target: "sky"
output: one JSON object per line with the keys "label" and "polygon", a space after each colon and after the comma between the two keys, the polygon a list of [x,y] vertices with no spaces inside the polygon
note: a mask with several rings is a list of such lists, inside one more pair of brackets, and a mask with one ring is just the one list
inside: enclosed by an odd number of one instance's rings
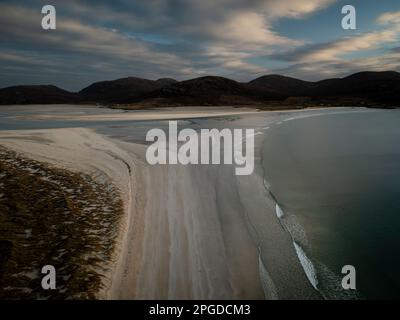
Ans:
{"label": "sky", "polygon": [[[49,1],[16,1],[0,0],[0,87],[25,84],[53,84],[67,90],[77,91],[94,82],[132,76],[153,79],[168,77],[182,80],[209,75],[223,76],[240,81],[249,81],[265,74],[280,74],[313,81],[328,78],[345,76],[360,71],[400,70],[400,0],[179,0]],[[44,30],[41,26],[42,6],[52,4],[56,9],[57,30]],[[344,30],[341,25],[343,5],[354,5],[357,15],[357,30]]]}

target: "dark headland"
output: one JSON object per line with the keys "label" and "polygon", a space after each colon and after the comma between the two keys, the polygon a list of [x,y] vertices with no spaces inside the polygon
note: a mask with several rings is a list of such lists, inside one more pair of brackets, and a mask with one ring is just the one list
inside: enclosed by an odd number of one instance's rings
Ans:
{"label": "dark headland", "polygon": [[280,75],[269,75],[263,76],[246,83],[235,81],[224,77],[208,76],[182,81],[166,78],[151,80],[133,77],[124,78],[111,81],[96,82],[78,92],[69,92],[51,85],[14,86],[0,89],[0,104],[4,105],[25,104],[100,104],[117,107],[132,109],[149,107],[196,106],[246,106],[264,109],[295,108],[322,106],[357,106],[391,108],[400,106],[400,73],[393,71],[383,72],[360,72],[347,77],[330,79],[314,82],[305,81]]}

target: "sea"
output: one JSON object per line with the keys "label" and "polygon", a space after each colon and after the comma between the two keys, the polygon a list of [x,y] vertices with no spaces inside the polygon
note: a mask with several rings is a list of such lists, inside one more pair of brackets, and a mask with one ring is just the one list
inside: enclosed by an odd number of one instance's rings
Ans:
{"label": "sea", "polygon": [[[399,299],[400,293],[400,110],[376,110],[354,111],[350,110],[337,111],[323,111],[310,114],[292,115],[272,125],[265,135],[262,148],[262,161],[266,186],[277,201],[277,213],[280,219],[295,217],[296,224],[287,224],[288,231],[295,235],[299,233],[304,234],[306,238],[299,246],[298,256],[305,261],[304,267],[310,279],[316,281],[318,289],[326,299]],[[347,273],[342,273],[343,266],[354,266],[356,290],[342,288],[342,282]]]}

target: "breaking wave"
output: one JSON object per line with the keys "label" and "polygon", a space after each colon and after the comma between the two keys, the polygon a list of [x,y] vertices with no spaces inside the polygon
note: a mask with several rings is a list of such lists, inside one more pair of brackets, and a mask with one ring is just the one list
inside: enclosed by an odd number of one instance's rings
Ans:
{"label": "breaking wave", "polygon": [[[359,299],[360,297],[359,293],[355,290],[344,290],[341,285],[341,277],[331,270],[324,264],[316,260],[312,260],[306,253],[304,249],[309,247],[306,232],[295,215],[284,211],[283,207],[278,202],[271,190],[271,186],[264,178],[264,185],[269,197],[275,204],[275,212],[282,226],[290,235],[299,261],[304,271],[307,278],[312,286],[321,294],[324,299],[332,299],[336,300],[347,299]],[[260,274],[263,275],[265,269],[260,257]],[[272,289],[267,277],[263,277],[263,282],[268,283],[269,290]]]}
{"label": "breaking wave", "polygon": [[293,240],[293,244],[295,248],[297,255],[305,273],[309,281],[313,287],[317,290],[318,290],[318,280],[315,268],[312,262],[307,256],[303,249],[294,241]]}
{"label": "breaking wave", "polygon": [[279,219],[283,218],[284,214],[284,213],[278,204],[276,202],[275,208],[276,214]]}
{"label": "breaking wave", "polygon": [[309,281],[314,288],[319,291],[317,285],[318,287],[318,281],[316,269],[311,260],[307,256],[301,246],[307,246],[308,244],[306,234],[304,229],[298,221],[295,215],[286,213],[279,204],[276,198],[271,190],[271,185],[264,179],[263,181],[265,189],[266,189],[269,197],[274,201],[275,205],[275,211],[280,223],[285,230],[289,233],[291,237],[299,260]]}

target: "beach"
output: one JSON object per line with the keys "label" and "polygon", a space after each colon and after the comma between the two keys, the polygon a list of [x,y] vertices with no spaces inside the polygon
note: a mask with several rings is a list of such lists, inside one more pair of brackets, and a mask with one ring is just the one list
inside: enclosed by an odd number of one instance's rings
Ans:
{"label": "beach", "polygon": [[[305,273],[291,236],[285,229],[276,213],[275,203],[269,196],[264,186],[261,164],[256,161],[255,174],[243,177],[235,176],[233,165],[162,165],[150,166],[145,159],[146,145],[110,138],[90,128],[75,127],[71,128],[22,130],[4,130],[0,132],[0,144],[29,158],[77,173],[85,173],[97,181],[110,181],[118,190],[124,205],[124,213],[119,223],[115,249],[109,270],[103,277],[104,288],[96,294],[99,299],[319,299],[320,295],[312,286]],[[148,118],[169,119],[170,110],[165,116],[160,109]],[[256,137],[256,158],[259,157],[263,134]],[[232,108],[232,115],[226,110],[216,112],[220,116],[237,116],[238,111]],[[188,111],[180,114],[184,118],[192,118],[192,114]],[[196,110],[194,117],[199,116]]]}

